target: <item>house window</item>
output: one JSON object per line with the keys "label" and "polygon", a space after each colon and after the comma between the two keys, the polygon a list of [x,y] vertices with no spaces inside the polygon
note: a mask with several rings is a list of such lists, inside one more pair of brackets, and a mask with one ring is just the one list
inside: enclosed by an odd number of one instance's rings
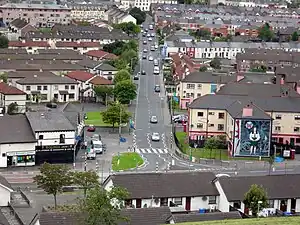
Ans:
{"label": "house window", "polygon": [[74,90],[75,89],[75,85],[71,85],[71,90]]}
{"label": "house window", "polygon": [[201,97],[201,93],[198,93],[197,96],[197,98]]}
{"label": "house window", "polygon": [[240,201],[236,201],[234,202],[233,203],[233,207],[237,209],[241,209],[241,202]]}
{"label": "house window", "polygon": [[160,202],[161,204],[161,206],[168,206],[168,199],[166,198],[161,198]]}
{"label": "house window", "polygon": [[69,86],[67,85],[65,85],[65,90],[68,90],[69,88]]}
{"label": "house window", "polygon": [[296,138],[296,144],[299,144],[300,142],[300,138]]}
{"label": "house window", "polygon": [[39,135],[39,139],[41,140],[45,137],[43,135]]}
{"label": "house window", "polygon": [[47,94],[42,94],[41,96],[41,100],[47,100]]}
{"label": "house window", "polygon": [[69,94],[69,99],[74,99],[75,98],[75,94]]}
{"label": "house window", "polygon": [[222,124],[218,124],[218,129],[219,131],[223,131],[224,129],[224,125]]}
{"label": "house window", "polygon": [[294,132],[300,132],[300,127],[294,127]]}
{"label": "house window", "polygon": [[212,112],[209,112],[209,115],[214,115],[216,113]]}
{"label": "house window", "polygon": [[182,205],[182,198],[174,198],[174,204],[177,205]]}
{"label": "house window", "polygon": [[216,196],[209,196],[209,204],[216,204]]}
{"label": "house window", "polygon": [[297,115],[293,118],[296,120],[300,120],[300,116],[298,115]]}
{"label": "house window", "polygon": [[280,120],[281,120],[282,116],[281,118],[281,115],[275,115],[275,119]]}
{"label": "house window", "polygon": [[209,127],[214,127],[214,124],[209,124]]}
{"label": "house window", "polygon": [[197,113],[198,117],[203,117],[204,113],[203,115],[203,112],[199,112]]}
{"label": "house window", "polygon": [[29,91],[31,90],[31,86],[26,86],[26,90]]}
{"label": "house window", "polygon": [[281,131],[281,127],[279,126],[275,126],[275,131]]}
{"label": "house window", "polygon": [[202,87],[202,84],[198,84],[197,86],[199,90],[200,89],[201,91]]}
{"label": "house window", "polygon": [[58,90],[58,85],[54,85],[54,90]]}
{"label": "house window", "polygon": [[43,86],[43,90],[47,90],[47,86]]}
{"label": "house window", "polygon": [[59,140],[60,138],[59,142],[60,144],[64,144],[65,142],[65,134],[60,134],[60,136]]}
{"label": "house window", "polygon": [[42,90],[42,87],[41,86],[37,86],[37,90],[40,91]]}
{"label": "house window", "polygon": [[197,123],[197,128],[201,128],[199,129],[203,128],[203,124],[201,123]]}
{"label": "house window", "polygon": [[274,208],[274,200],[268,200],[268,208]]}
{"label": "house window", "polygon": [[225,118],[225,114],[223,113],[219,113],[218,116],[219,119],[224,119]]}
{"label": "house window", "polygon": [[195,84],[187,84],[187,89],[195,89]]}

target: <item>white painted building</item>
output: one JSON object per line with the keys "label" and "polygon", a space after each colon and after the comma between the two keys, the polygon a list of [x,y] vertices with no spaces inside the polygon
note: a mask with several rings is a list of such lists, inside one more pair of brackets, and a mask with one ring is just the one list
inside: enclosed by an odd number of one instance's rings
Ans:
{"label": "white painted building", "polygon": [[27,119],[25,115],[16,115],[12,116],[6,115],[1,117],[0,118],[0,167],[4,168],[12,166],[31,166],[35,165],[35,152],[36,140]]}
{"label": "white painted building", "polygon": [[155,3],[166,4],[178,4],[178,1],[176,0],[118,0],[115,2],[120,2],[124,9],[132,8],[135,7],[139,8],[143,11],[150,11],[150,8],[151,4],[157,4]]}
{"label": "white painted building", "polygon": [[83,20],[87,21],[88,20],[99,19],[103,20],[104,18],[105,12],[107,7],[103,6],[104,5],[85,4],[70,4],[69,6],[71,9],[71,18],[77,20],[81,21]]}

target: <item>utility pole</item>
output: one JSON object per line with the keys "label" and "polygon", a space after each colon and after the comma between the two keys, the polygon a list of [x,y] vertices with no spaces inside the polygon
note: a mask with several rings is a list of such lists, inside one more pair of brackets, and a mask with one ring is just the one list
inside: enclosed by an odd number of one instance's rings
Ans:
{"label": "utility pole", "polygon": [[84,168],[85,173],[87,170],[87,150],[85,150],[85,155]]}
{"label": "utility pole", "polygon": [[156,162],[156,163],[156,172],[157,174],[159,169],[158,162]]}
{"label": "utility pole", "polygon": [[119,103],[120,110],[119,115],[119,145],[121,145],[121,129],[122,115],[122,110],[121,103]]}

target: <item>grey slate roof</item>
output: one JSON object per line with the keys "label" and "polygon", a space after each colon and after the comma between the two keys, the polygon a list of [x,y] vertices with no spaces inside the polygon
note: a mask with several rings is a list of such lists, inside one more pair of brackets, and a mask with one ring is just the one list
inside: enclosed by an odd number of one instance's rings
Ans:
{"label": "grey slate roof", "polygon": [[243,201],[245,193],[249,190],[252,184],[262,185],[262,186],[266,191],[269,199],[280,199],[299,198],[300,194],[300,188],[299,190],[300,180],[300,174],[288,174],[286,175],[259,176],[237,177],[219,178],[219,181],[227,197],[228,201]]}
{"label": "grey slate roof", "polygon": [[25,21],[25,20],[17,18],[18,19],[14,19],[11,23],[10,21],[10,25],[11,25],[19,29],[21,29],[27,25],[29,24]]}
{"label": "grey slate roof", "polygon": [[73,125],[70,122],[64,115],[63,113],[59,112],[54,112],[48,111],[43,113],[39,112],[27,112],[26,115],[30,124],[31,127],[34,132],[42,132],[61,131],[74,131],[75,129]]}
{"label": "grey slate roof", "polygon": [[269,112],[291,112],[300,113],[300,98],[282,97],[260,97],[242,96],[224,95],[220,95],[205,95],[200,97],[196,99],[191,103],[189,107],[193,109],[217,109],[226,110],[230,107],[232,107],[234,102],[239,101],[245,105],[251,102],[263,110]]}
{"label": "grey slate roof", "polygon": [[114,186],[119,186],[127,189],[130,195],[131,199],[145,198],[149,198],[170,197],[184,197],[207,196],[215,196],[219,195],[217,190],[211,181],[215,178],[214,174],[209,172],[194,172],[186,173],[144,173],[124,174],[120,174],[112,175],[107,179],[112,179]]}
{"label": "grey slate roof", "polygon": [[198,213],[182,214],[174,214],[173,217],[175,221],[175,223],[195,222],[206,221],[226,220],[229,219],[243,219],[238,211],[233,211],[231,212],[222,212],[206,213],[202,214]]}
{"label": "grey slate roof", "polygon": [[218,74],[209,72],[192,72],[192,73],[185,77],[182,81],[184,83],[210,83],[210,84],[214,83],[225,84],[237,80],[237,76],[235,75]]}
{"label": "grey slate roof", "polygon": [[22,115],[15,115],[13,116],[5,115],[1,117],[0,118],[0,144],[11,143],[31,143],[36,142],[36,140],[26,116]]}
{"label": "grey slate roof", "polygon": [[96,66],[96,69],[103,71],[116,71],[118,70],[114,67],[108,64],[104,63],[103,63],[98,66]]}
{"label": "grey slate roof", "polygon": [[68,77],[64,77],[53,74],[48,76],[38,76],[34,77],[35,73],[32,73],[32,76],[29,76],[23,79],[17,80],[16,83],[25,85],[30,84],[76,84],[78,83],[74,80]]}

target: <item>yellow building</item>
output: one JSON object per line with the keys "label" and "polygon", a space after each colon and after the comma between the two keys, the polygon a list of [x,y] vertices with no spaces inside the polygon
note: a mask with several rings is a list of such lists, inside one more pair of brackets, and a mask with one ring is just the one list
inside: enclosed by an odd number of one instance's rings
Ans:
{"label": "yellow building", "polygon": [[176,94],[180,101],[180,109],[187,109],[188,104],[189,104],[195,99],[204,95],[211,94],[215,94],[220,88],[222,86],[227,83],[236,81],[238,79],[236,75],[230,76],[226,74],[216,74],[209,72],[193,72],[185,77],[177,86]]}

